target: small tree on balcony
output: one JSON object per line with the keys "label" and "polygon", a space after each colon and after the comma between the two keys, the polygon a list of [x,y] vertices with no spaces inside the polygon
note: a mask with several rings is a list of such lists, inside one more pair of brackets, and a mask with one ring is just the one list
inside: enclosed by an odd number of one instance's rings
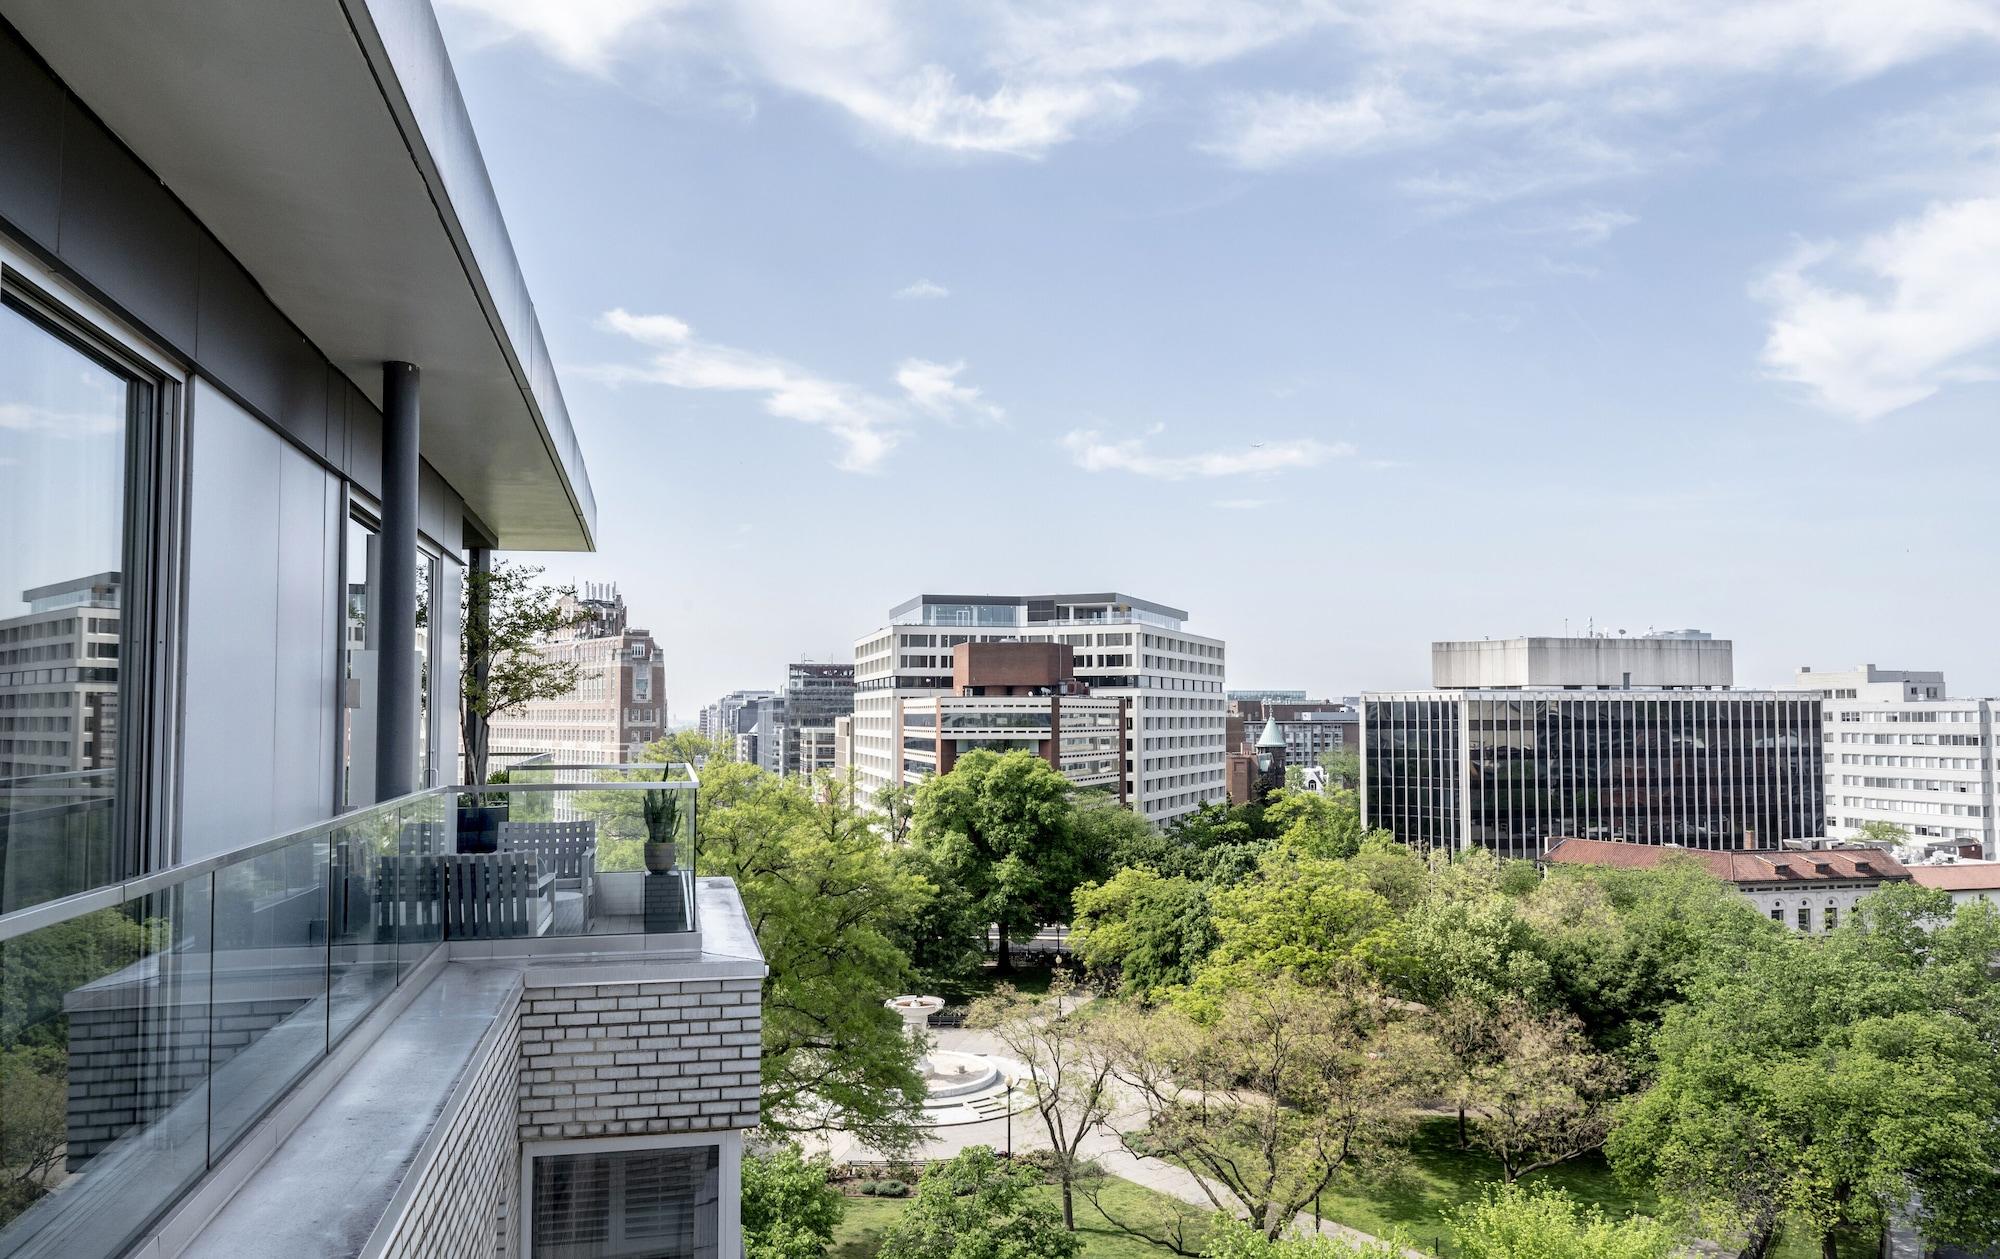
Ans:
{"label": "small tree on balcony", "polygon": [[542,567],[498,560],[489,572],[468,571],[464,585],[462,616],[461,723],[468,781],[476,785],[487,781],[490,724],[495,717],[521,709],[534,700],[562,698],[576,688],[583,672],[579,662],[549,659],[537,650],[560,634],[588,623],[590,613],[575,602],[575,586],[541,582]]}

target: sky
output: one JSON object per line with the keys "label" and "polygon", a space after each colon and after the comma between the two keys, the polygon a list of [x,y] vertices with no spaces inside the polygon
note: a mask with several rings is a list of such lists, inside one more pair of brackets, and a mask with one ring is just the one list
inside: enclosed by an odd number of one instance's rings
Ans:
{"label": "sky", "polygon": [[1321,696],[1426,684],[1431,639],[1697,627],[1736,641],[1737,685],[1789,684],[1797,666],[1944,668],[1955,694],[2000,693],[1993,527],[2000,371],[2000,4],[1953,0],[1333,0],[1292,4],[1174,0],[439,0],[440,20],[577,428],[599,505],[596,554],[526,556],[560,579],[613,580],[666,650],[671,712],[682,721],[726,689],[778,685],[788,659],[842,659],[908,595],[1116,590],[1189,610],[1189,629],[1228,640],[1228,686],[1303,688]]}

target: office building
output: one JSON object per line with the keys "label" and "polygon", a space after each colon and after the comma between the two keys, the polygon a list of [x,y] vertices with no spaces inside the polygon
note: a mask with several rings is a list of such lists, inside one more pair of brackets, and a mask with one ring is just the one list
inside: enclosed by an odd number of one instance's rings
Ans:
{"label": "office building", "polygon": [[[653,874],[543,829],[504,851],[457,851],[461,591],[495,550],[591,550],[598,523],[590,477],[434,15],[426,0],[315,0],[139,6],[0,0],[0,620],[9,747],[0,777],[0,1123],[7,1151],[0,1256],[178,1256],[741,1254],[737,1174],[743,1131],[757,1123],[761,958],[732,885],[691,876],[684,851]],[[696,791],[693,779],[633,791]],[[48,771],[89,785],[49,789]]]}
{"label": "office building", "polygon": [[667,711],[662,653],[649,631],[630,625],[627,607],[615,583],[585,583],[567,607],[579,622],[533,650],[545,660],[576,665],[580,673],[576,687],[561,697],[532,700],[520,708],[495,716],[489,726],[493,765],[503,766],[525,757],[546,754],[561,764],[605,764],[638,759],[644,747],[665,736]]}
{"label": "office building", "polygon": [[800,662],[788,665],[781,719],[780,757],[776,773],[810,776],[819,771],[835,768],[834,724],[838,718],[851,715],[854,707],[855,673],[853,664]]}
{"label": "office building", "polygon": [[1054,643],[1073,649],[1075,677],[1097,698],[1127,700],[1123,774],[1127,803],[1149,821],[1161,825],[1225,794],[1224,643],[1189,631],[1183,610],[1117,593],[1018,596],[919,595],[891,609],[888,623],[857,641],[855,709],[848,758],[864,796],[872,797],[883,787],[920,778],[935,768],[927,761],[903,756],[897,725],[904,701],[950,694],[954,649],[961,644],[999,642]]}
{"label": "office building", "polygon": [[1943,672],[1880,669],[1867,663],[1845,671],[1798,670],[1796,684],[1821,696],[1824,724],[1825,834],[1851,840],[1869,823],[1888,823],[1906,831],[1918,847],[1975,850],[1988,858],[1996,856],[1996,771],[2000,771],[2000,750],[1995,746],[1997,700],[1950,698]]}
{"label": "office building", "polygon": [[1031,752],[1078,786],[1100,788],[1127,803],[1123,748],[1129,700],[1094,696],[1075,673],[1075,648],[1064,644],[1040,642],[967,642],[953,646],[950,689],[926,697],[901,699],[898,724],[903,761],[909,772],[917,777],[950,772],[960,756],[976,750]]}
{"label": "office building", "polygon": [[729,743],[733,754],[738,737],[753,730],[756,722],[756,704],[777,694],[769,690],[741,689],[729,693],[701,710],[696,730],[705,737]]}
{"label": "office building", "polygon": [[104,572],[22,591],[25,613],[0,620],[0,781],[54,775],[108,775],[116,763],[118,739],[118,673],[120,642],[120,573]]}
{"label": "office building", "polygon": [[1823,847],[1805,851],[1772,847],[1686,851],[1669,845],[1569,838],[1556,841],[1542,860],[1553,865],[1585,864],[1630,869],[1651,869],[1677,856],[1693,860],[1736,890],[1773,921],[1803,933],[1824,933],[1851,919],[1855,906],[1865,897],[1887,885],[1909,883],[1916,872],[1905,868],[1893,855],[1873,847]]}
{"label": "office building", "polygon": [[[1748,839],[1767,847],[1821,836],[1825,788],[1819,748],[1820,699],[1807,692],[1733,691],[1728,642],[1684,635],[1648,638],[1520,639],[1506,643],[1434,644],[1435,689],[1362,696],[1362,805],[1365,819],[1410,844],[1459,850],[1480,846],[1508,856],[1536,857],[1554,840],[1571,837],[1682,845],[1694,849],[1738,849]],[[1490,685],[1462,685],[1475,677]]]}

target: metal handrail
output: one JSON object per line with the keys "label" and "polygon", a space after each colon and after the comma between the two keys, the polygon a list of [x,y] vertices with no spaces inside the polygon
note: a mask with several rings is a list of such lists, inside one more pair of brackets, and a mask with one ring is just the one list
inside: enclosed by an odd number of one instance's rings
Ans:
{"label": "metal handrail", "polygon": [[[660,781],[623,781],[580,783],[457,785],[424,788],[386,800],[374,802],[249,845],[41,903],[0,915],[0,943],[51,925],[135,901],[185,881],[352,825],[364,816],[434,798],[449,799],[462,794],[594,790],[695,790],[700,786],[692,767],[683,763],[640,763],[625,765],[581,766],[573,768],[593,769],[684,769],[690,777]],[[540,768],[572,768],[565,766],[536,766]]]}

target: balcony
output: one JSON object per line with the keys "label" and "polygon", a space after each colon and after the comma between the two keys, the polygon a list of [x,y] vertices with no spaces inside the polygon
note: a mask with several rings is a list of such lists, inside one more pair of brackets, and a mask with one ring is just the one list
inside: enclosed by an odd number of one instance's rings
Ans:
{"label": "balcony", "polygon": [[[606,984],[671,988],[689,975],[754,995],[763,967],[731,884],[694,878],[698,778],[688,765],[563,766],[519,765],[506,786],[423,790],[231,853],[0,916],[0,1256],[120,1254],[178,1221],[180,1244],[240,1217],[350,1214],[336,1225],[363,1239],[385,1224],[418,1149],[446,1117],[445,1095],[466,1085],[474,1061],[513,1062],[518,1047],[493,1038],[544,1035],[541,1024],[511,1015],[538,988]],[[311,1175],[300,1185],[257,1178],[293,1130],[318,1121],[332,1135],[388,1124],[380,1139],[410,1146],[397,1160],[356,1152],[377,1180],[329,1203]],[[325,1117],[320,1099],[340,1083],[391,1104]],[[754,1123],[755,1093],[735,1074],[722,1082]],[[517,1120],[513,1087],[494,1092],[511,1135]],[[324,1147],[313,1147],[308,1163],[327,1170]],[[373,1087],[351,1082],[372,1061]]]}

